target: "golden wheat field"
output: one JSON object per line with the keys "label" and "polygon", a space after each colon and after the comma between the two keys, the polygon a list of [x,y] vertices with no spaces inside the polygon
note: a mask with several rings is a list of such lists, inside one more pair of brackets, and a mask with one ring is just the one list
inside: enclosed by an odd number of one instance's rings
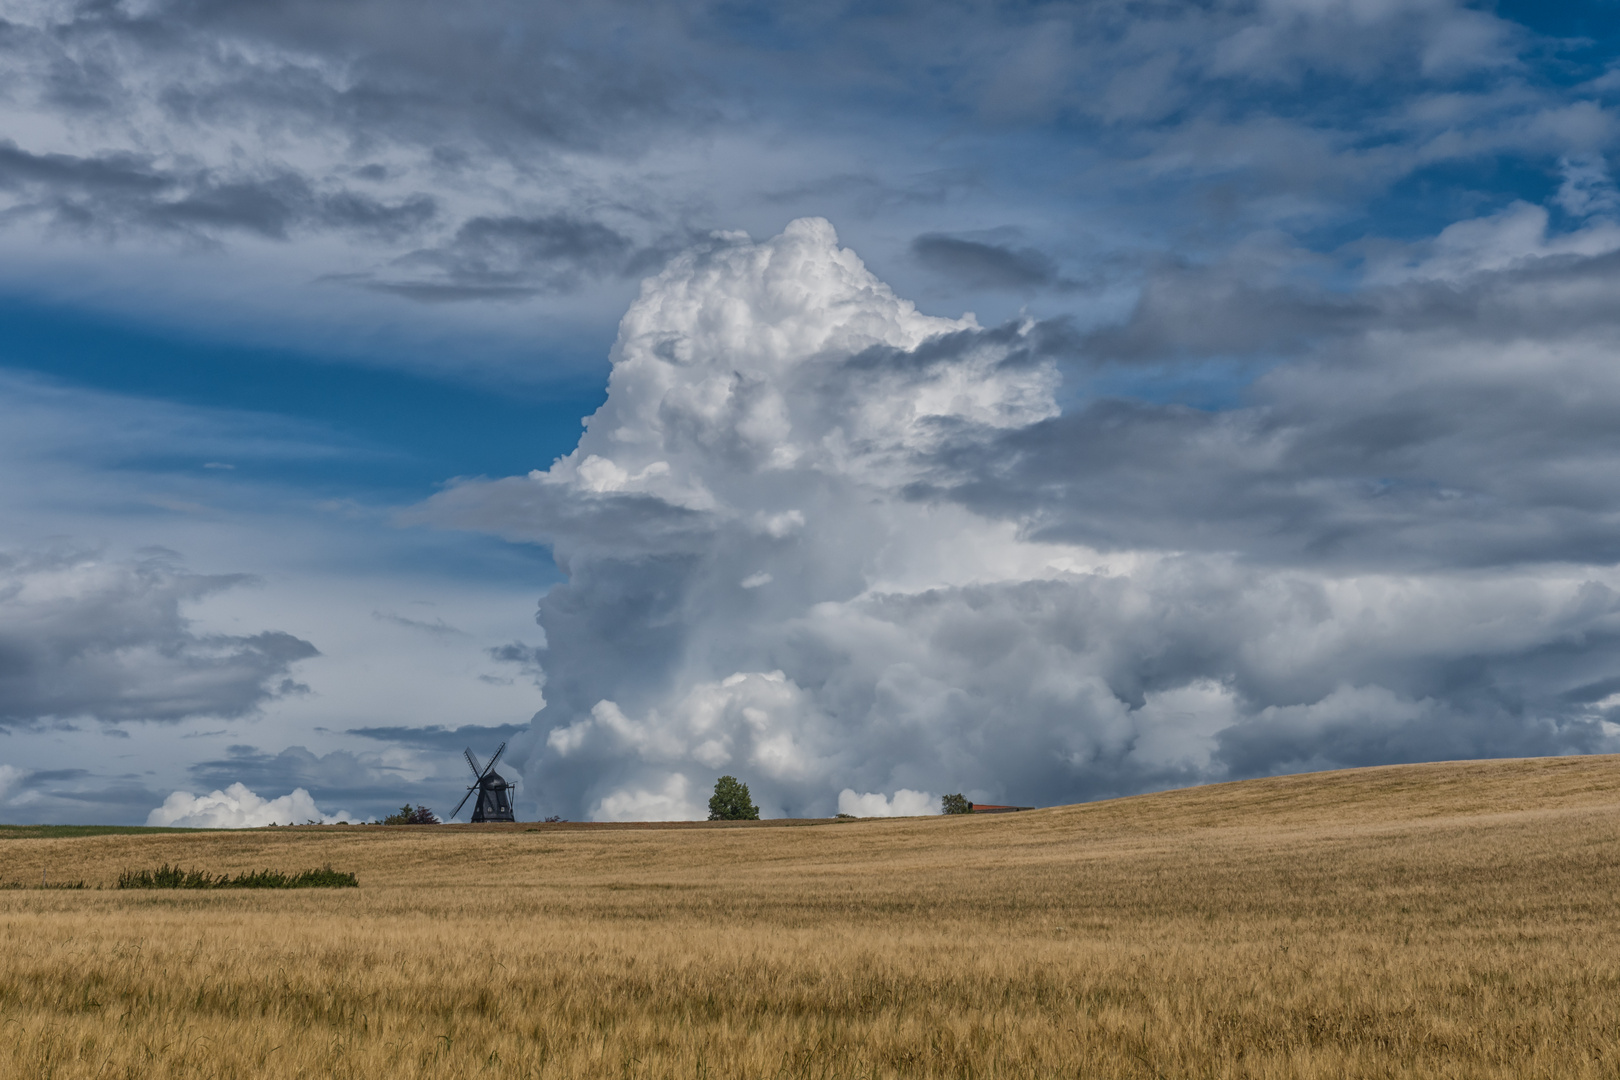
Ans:
{"label": "golden wheat field", "polygon": [[359,873],[360,889],[210,892],[0,889],[0,1073],[7,1077],[705,1077],[1560,1077],[1620,1076],[1620,758],[1590,757],[1392,767],[1239,783],[1011,815],[662,829],[530,825],[427,828],[340,827],[48,838],[0,829],[0,882],[69,878],[110,886],[120,870],[172,862],[222,872],[331,866]]}

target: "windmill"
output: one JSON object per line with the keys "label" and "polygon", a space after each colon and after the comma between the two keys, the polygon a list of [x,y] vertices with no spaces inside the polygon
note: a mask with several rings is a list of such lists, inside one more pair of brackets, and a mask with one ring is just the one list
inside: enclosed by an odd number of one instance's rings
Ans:
{"label": "windmill", "polygon": [[453,820],[474,792],[478,794],[471,817],[472,823],[493,822],[514,822],[515,818],[507,792],[511,786],[493,768],[505,749],[507,744],[502,742],[486,766],[481,766],[470,748],[463,751],[475,778],[475,783],[469,787],[467,793],[449,817]]}

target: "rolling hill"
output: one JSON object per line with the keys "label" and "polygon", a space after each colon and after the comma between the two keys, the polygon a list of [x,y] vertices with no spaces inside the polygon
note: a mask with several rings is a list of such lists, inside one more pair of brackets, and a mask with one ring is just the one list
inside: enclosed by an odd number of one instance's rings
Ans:
{"label": "rolling hill", "polygon": [[[87,890],[0,889],[0,1073],[22,1076],[578,1076],[1589,1077],[1620,1075],[1620,758],[1585,757],[1399,766],[1256,780],[999,816],[652,827],[567,825],[284,828],[235,832],[56,834],[47,829],[0,829],[0,882],[85,880]],[[330,866],[359,874],[359,890],[136,892],[107,889],[121,870],[169,863],[221,873]]]}

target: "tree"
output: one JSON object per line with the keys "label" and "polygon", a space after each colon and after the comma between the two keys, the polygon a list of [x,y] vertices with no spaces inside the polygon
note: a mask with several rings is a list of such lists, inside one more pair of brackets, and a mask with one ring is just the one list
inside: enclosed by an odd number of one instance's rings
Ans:
{"label": "tree", "polygon": [[967,814],[972,812],[972,804],[961,793],[942,796],[942,813],[947,815],[958,814]]}
{"label": "tree", "polygon": [[428,808],[424,806],[413,807],[408,802],[399,811],[384,818],[383,825],[436,825],[441,823],[435,814]]}
{"label": "tree", "polygon": [[748,786],[728,774],[718,779],[709,803],[709,820],[759,820],[759,808],[752,803]]}

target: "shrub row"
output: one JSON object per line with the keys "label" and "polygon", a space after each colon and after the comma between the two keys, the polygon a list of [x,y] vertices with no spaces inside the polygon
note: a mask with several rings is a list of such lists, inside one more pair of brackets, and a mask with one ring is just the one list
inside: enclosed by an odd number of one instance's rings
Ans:
{"label": "shrub row", "polygon": [[332,870],[331,866],[290,874],[269,870],[238,874],[234,878],[227,875],[214,876],[202,870],[187,870],[165,864],[157,870],[125,871],[119,875],[116,887],[120,889],[179,889],[272,888],[277,889],[358,887],[355,873]]}

